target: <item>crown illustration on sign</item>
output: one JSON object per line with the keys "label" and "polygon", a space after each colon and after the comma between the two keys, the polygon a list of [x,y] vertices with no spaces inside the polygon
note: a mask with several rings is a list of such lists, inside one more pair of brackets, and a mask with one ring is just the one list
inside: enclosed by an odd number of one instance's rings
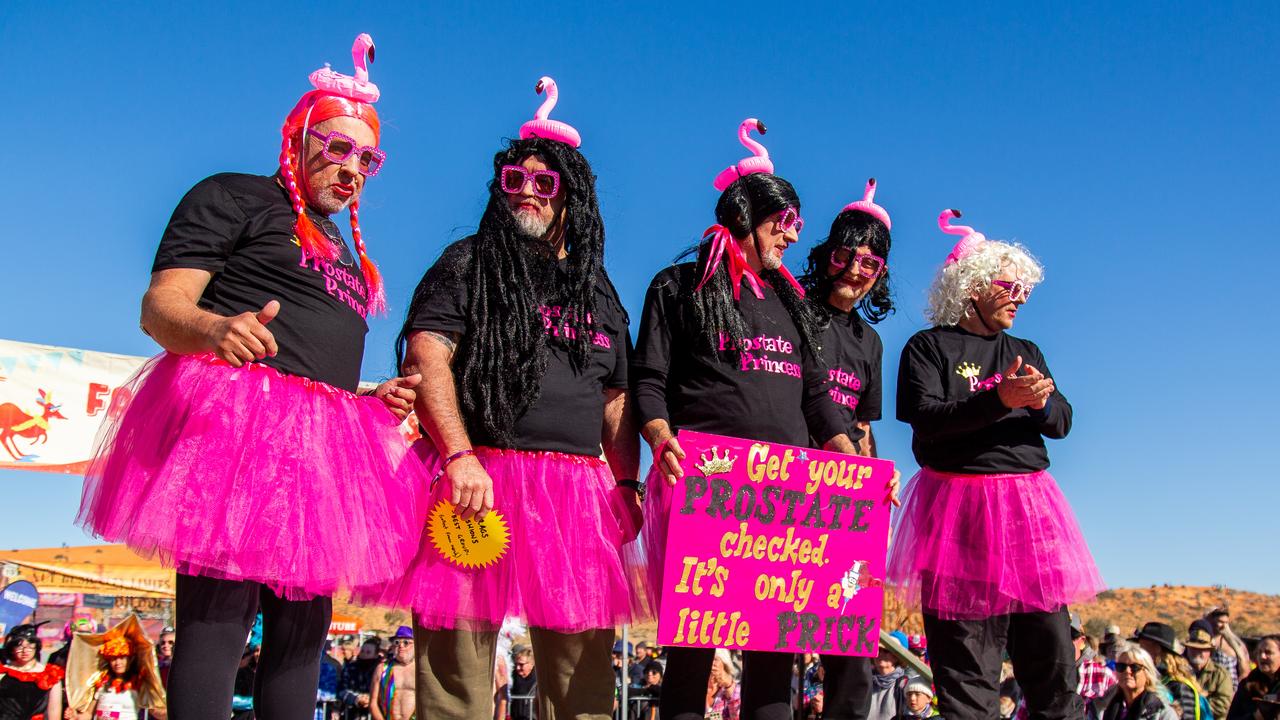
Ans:
{"label": "crown illustration on sign", "polygon": [[695,467],[702,471],[705,476],[710,476],[715,474],[726,473],[732,470],[735,459],[727,448],[722,458],[719,454],[719,447],[713,446],[709,449],[710,455],[705,450],[700,456],[701,463],[697,464]]}
{"label": "crown illustration on sign", "polygon": [[966,378],[975,378],[979,376],[981,371],[981,366],[966,362],[958,365],[955,372],[959,375]]}

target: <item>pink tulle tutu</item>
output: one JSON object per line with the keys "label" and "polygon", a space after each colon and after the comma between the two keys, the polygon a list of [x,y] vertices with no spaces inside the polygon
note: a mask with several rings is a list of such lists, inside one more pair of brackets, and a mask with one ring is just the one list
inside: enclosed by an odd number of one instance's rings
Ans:
{"label": "pink tulle tutu", "polygon": [[889,582],[897,586],[905,601],[943,619],[976,619],[1009,613],[1053,611],[1066,604],[1087,601],[1105,588],[1074,515],[1052,476],[1046,471],[1023,475],[956,475],[924,468],[906,486],[890,549],[887,572]]}
{"label": "pink tulle tutu", "polygon": [[189,356],[163,354],[147,362],[126,388],[133,397],[121,415],[116,407],[100,432],[85,481],[78,523],[106,541],[123,542],[145,557],[159,556],[165,564],[183,573],[263,583],[284,598],[302,599],[333,594],[338,587],[383,582],[398,575],[416,549],[430,475],[397,432],[397,421],[381,402],[252,362],[236,369],[211,355]]}
{"label": "pink tulle tutu", "polygon": [[[644,572],[633,520],[627,511],[625,491],[618,487],[605,461],[593,456],[477,447],[477,457],[493,480],[495,509],[509,525],[511,540],[505,555],[490,567],[463,568],[444,558],[423,531],[419,551],[399,581],[381,586],[357,589],[356,598],[363,603],[411,608],[422,625],[429,628],[496,629],[506,616],[519,617],[531,626],[568,633],[642,620],[652,616],[642,589]],[[413,445],[434,478],[441,461],[432,444],[424,439]],[[451,498],[448,480],[439,481],[432,494],[431,505]]]}
{"label": "pink tulle tutu", "polygon": [[644,513],[645,520],[642,533],[648,581],[646,587],[648,602],[656,611],[660,606],[668,526],[668,515],[676,488],[668,485],[655,463],[650,469],[646,479],[646,495]]}

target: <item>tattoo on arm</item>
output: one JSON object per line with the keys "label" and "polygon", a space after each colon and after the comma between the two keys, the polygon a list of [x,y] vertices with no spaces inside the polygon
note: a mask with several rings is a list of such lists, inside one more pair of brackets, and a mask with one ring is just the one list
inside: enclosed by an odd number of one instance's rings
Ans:
{"label": "tattoo on arm", "polygon": [[443,345],[444,345],[451,355],[456,351],[457,342],[460,337],[458,333],[444,333],[427,330],[425,334],[434,338]]}

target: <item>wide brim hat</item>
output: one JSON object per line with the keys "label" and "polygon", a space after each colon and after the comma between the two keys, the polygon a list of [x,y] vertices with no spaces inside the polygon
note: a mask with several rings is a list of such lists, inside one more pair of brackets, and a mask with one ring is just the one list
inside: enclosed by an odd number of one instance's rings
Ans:
{"label": "wide brim hat", "polygon": [[1133,641],[1146,639],[1159,645],[1170,652],[1179,653],[1178,642],[1174,629],[1168,624],[1156,622],[1148,622],[1129,640]]}
{"label": "wide brim hat", "polygon": [[1187,638],[1183,642],[1183,647],[1201,650],[1208,650],[1213,648],[1212,639],[1212,633],[1207,626],[1206,622],[1198,621],[1190,625]]}
{"label": "wide brim hat", "polygon": [[166,695],[161,683],[153,644],[143,630],[136,615],[130,614],[120,623],[102,633],[77,633],[72,637],[66,671],[66,691],[71,709],[80,709],[92,699],[94,689],[93,684],[100,670],[100,649],[109,642],[118,643],[122,638],[129,643],[140,680],[138,688],[140,709],[164,709],[166,705]]}

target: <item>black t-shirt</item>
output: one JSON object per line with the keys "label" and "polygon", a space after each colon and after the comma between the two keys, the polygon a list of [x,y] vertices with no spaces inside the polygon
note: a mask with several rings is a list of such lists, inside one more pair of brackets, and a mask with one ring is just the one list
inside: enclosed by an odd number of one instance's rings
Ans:
{"label": "black t-shirt", "polygon": [[828,399],[839,408],[846,423],[846,432],[854,441],[864,434],[857,426],[858,422],[868,423],[882,419],[882,377],[881,370],[883,347],[878,333],[855,312],[846,313],[837,309],[829,309],[831,320],[823,335],[823,355],[827,362]]}
{"label": "black t-shirt", "polygon": [[[541,380],[539,397],[517,420],[513,429],[513,447],[522,450],[552,451],[581,455],[600,456],[605,388],[626,388],[631,341],[626,316],[610,284],[601,277],[596,283],[595,314],[584,323],[573,317],[558,302],[549,302],[538,309],[543,321],[548,353],[546,371]],[[467,267],[473,239],[467,238],[451,244],[427,272],[424,280],[436,293],[429,302],[423,304],[410,320],[410,329],[467,335],[471,294],[463,276],[453,269]],[[566,338],[579,332],[589,332],[592,351],[589,365],[580,374],[574,371]],[[475,424],[467,423],[472,444],[495,447],[496,441]]]}
{"label": "black t-shirt", "polygon": [[259,361],[285,373],[305,377],[354,392],[358,386],[365,339],[367,290],[362,271],[334,222],[310,211],[312,220],[340,247],[338,260],[331,263],[319,258],[307,258],[293,232],[296,219],[287,194],[273,177],[230,173],[211,176],[193,187],[177,206],[164,233],[153,264],[153,271],[180,268],[207,270],[213,275],[198,304],[204,309],[227,317],[261,309],[271,299],[281,302],[279,314],[267,325],[279,347],[278,355]]}
{"label": "black t-shirt", "polygon": [[946,472],[977,474],[1019,474],[1040,471],[1050,466],[1044,438],[1064,438],[1071,428],[1072,408],[1063,394],[1055,390],[1044,410],[1008,409],[1000,402],[996,387],[1017,355],[1048,377],[1052,376],[1039,348],[1032,342],[1001,332],[991,336],[975,335],[956,326],[930,328],[913,335],[902,351],[898,387],[898,419],[913,425],[913,451],[919,465]]}
{"label": "black t-shirt", "polygon": [[749,290],[742,291],[739,307],[749,332],[746,338],[719,337],[715,354],[706,351],[688,303],[681,296],[681,288],[693,288],[695,267],[691,262],[665,268],[654,277],[646,296],[634,362],[637,378],[636,399],[643,422],[665,418],[675,430],[684,429],[807,447],[811,435],[828,439],[844,431],[839,414],[826,398],[825,369],[802,340],[787,310],[771,287],[764,286],[764,299],[759,299]]}

